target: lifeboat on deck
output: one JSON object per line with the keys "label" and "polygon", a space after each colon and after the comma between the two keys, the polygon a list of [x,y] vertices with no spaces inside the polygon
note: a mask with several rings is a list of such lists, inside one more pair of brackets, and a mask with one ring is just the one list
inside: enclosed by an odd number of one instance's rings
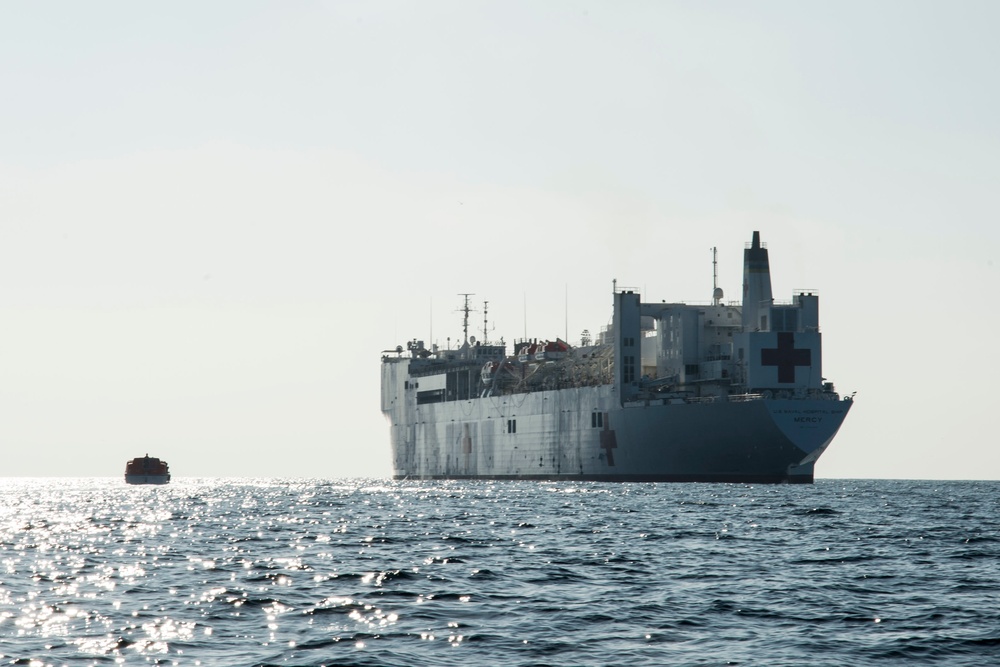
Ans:
{"label": "lifeboat on deck", "polygon": [[484,384],[490,384],[496,371],[499,366],[499,363],[495,361],[490,361],[484,365],[481,371],[481,379]]}
{"label": "lifeboat on deck", "polygon": [[125,473],[125,482],[129,484],[168,484],[171,478],[167,462],[158,458],[147,456],[135,458],[127,462]]}
{"label": "lifeboat on deck", "polygon": [[546,341],[538,346],[534,356],[536,361],[550,361],[564,358],[569,349],[569,345],[560,339],[554,341]]}
{"label": "lifeboat on deck", "polygon": [[521,345],[518,351],[517,358],[519,363],[525,364],[534,359],[536,353],[540,346],[536,343],[527,342]]}

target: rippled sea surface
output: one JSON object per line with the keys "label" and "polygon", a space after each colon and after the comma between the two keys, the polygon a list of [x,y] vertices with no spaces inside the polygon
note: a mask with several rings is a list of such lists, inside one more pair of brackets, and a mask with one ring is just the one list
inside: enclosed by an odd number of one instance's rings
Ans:
{"label": "rippled sea surface", "polygon": [[731,665],[1000,664],[1000,484],[996,482],[820,481],[811,486],[753,486],[749,485],[340,481],[181,479],[162,487],[131,487],[116,479],[0,479],[0,664],[59,665]]}

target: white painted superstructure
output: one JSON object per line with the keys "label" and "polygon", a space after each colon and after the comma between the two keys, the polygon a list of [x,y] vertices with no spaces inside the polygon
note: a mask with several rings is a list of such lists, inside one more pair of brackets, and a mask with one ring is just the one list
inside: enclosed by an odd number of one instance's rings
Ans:
{"label": "white painted superstructure", "polygon": [[632,291],[615,291],[612,326],[595,343],[573,347],[560,340],[520,340],[509,357],[505,346],[466,342],[460,349],[440,351],[415,340],[382,357],[382,410],[390,422],[394,474],[401,478],[494,478],[698,481],[811,482],[816,460],[832,440],[852,404],[850,397],[843,400],[823,377],[817,294],[797,293],[789,304],[775,304],[771,292],[768,254],[756,232],[744,255],[744,298],[742,304],[723,304],[717,287],[711,304],[645,303]]}

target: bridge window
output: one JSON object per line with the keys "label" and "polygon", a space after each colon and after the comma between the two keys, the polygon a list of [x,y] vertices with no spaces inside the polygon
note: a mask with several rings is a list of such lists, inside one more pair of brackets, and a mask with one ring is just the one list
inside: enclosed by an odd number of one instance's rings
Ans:
{"label": "bridge window", "polygon": [[772,321],[772,330],[779,332],[796,332],[798,329],[798,318],[799,308],[773,308],[771,313]]}

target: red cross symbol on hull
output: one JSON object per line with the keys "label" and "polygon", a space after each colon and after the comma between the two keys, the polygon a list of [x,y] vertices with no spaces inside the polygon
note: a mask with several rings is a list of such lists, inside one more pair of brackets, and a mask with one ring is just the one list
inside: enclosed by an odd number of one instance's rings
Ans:
{"label": "red cross symbol on hull", "polygon": [[777,348],[761,349],[761,366],[776,366],[778,371],[778,383],[795,383],[795,367],[800,366],[811,367],[811,350],[806,348],[796,349],[794,343],[794,334],[790,332],[778,332],[777,337]]}
{"label": "red cross symbol on hull", "polygon": [[609,415],[606,411],[603,415],[603,429],[600,433],[600,447],[606,451],[608,464],[610,466],[615,466],[614,460],[613,449],[617,448],[617,443],[615,431],[610,429],[609,422]]}

